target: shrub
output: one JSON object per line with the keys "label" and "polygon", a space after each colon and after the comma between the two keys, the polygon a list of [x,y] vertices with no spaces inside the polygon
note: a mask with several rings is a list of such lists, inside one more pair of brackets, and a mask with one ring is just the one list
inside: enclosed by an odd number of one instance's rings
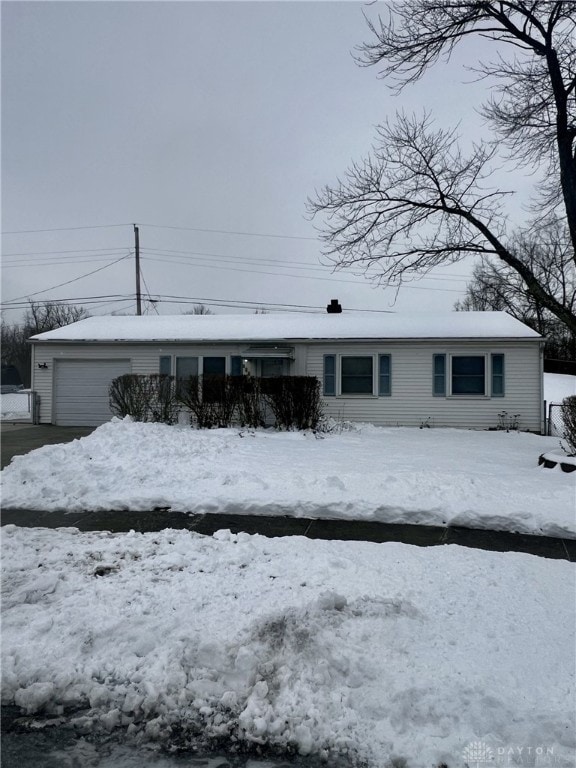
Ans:
{"label": "shrub", "polygon": [[153,374],[142,378],[147,380],[146,384],[148,397],[148,420],[154,422],[159,422],[169,424],[173,424],[177,421],[178,411],[178,403],[175,396],[174,378],[164,374]]}
{"label": "shrub", "polygon": [[259,379],[249,376],[236,377],[236,381],[239,391],[237,410],[236,416],[240,425],[244,427],[257,428],[265,425],[265,417],[263,407],[262,393]]}
{"label": "shrub", "polygon": [[286,429],[291,429],[295,428],[299,430],[314,429],[318,428],[322,415],[322,411],[320,395],[320,382],[316,377],[294,376],[282,376],[261,381],[262,392],[275,417],[276,427]]}
{"label": "shrub", "polygon": [[195,420],[198,428],[229,427],[232,423],[239,404],[241,388],[238,377],[227,376],[212,376],[208,377],[194,376],[179,381],[177,398],[180,403],[191,411],[191,419]]}
{"label": "shrub", "polygon": [[563,436],[567,443],[571,454],[576,454],[576,394],[565,398],[562,403],[562,415],[564,427]]}
{"label": "shrub", "polygon": [[158,374],[146,375],[126,374],[112,380],[109,390],[109,401],[112,412],[121,417],[129,415],[136,421],[149,422],[160,422],[170,424],[176,422],[178,405],[175,399],[173,381],[172,377]]}
{"label": "shrub", "polygon": [[111,383],[109,389],[109,400],[110,408],[114,414],[122,418],[126,416],[130,416],[136,421],[146,421],[147,399],[142,386],[141,377],[133,374],[126,374],[114,379]]}

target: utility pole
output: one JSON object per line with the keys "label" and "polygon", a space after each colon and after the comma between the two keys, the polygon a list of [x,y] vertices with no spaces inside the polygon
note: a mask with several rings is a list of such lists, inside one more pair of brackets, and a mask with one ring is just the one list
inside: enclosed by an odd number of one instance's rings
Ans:
{"label": "utility pole", "polygon": [[135,259],[136,281],[136,303],[137,307],[136,312],[138,316],[142,315],[141,306],[141,297],[140,274],[140,260],[139,237],[139,230],[138,226],[134,224],[135,248]]}

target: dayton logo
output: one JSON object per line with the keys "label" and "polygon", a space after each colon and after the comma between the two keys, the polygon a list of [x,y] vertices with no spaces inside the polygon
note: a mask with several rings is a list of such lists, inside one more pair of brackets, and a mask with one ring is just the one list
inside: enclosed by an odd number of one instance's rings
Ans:
{"label": "dayton logo", "polygon": [[464,749],[462,755],[468,767],[473,768],[475,764],[477,766],[483,763],[492,762],[494,758],[493,750],[484,742],[479,741],[477,742],[470,742]]}

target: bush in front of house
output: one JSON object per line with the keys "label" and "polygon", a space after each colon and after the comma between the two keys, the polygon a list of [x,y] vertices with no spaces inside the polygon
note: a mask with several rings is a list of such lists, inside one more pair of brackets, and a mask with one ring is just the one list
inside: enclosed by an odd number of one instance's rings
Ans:
{"label": "bush in front of house", "polygon": [[566,441],[568,445],[570,453],[576,455],[576,395],[565,397],[562,403],[562,417],[564,426],[563,437]]}
{"label": "bush in front of house", "polygon": [[176,423],[177,418],[178,404],[175,398],[173,378],[167,375],[153,374],[149,375],[125,374],[112,381],[109,390],[109,400],[111,411],[117,416],[122,417],[129,416],[136,421],[147,422],[160,422],[170,424]]}
{"label": "bush in front of house", "polygon": [[314,430],[318,428],[322,415],[320,392],[320,382],[316,377],[300,376],[282,376],[273,378],[261,380],[262,392],[275,417],[275,427],[282,429]]}
{"label": "bush in front of house", "polygon": [[239,395],[236,416],[238,422],[242,427],[257,428],[265,426],[265,420],[264,405],[260,383],[260,379],[247,375],[248,376],[236,377],[236,384],[239,389]]}
{"label": "bush in front of house", "polygon": [[267,423],[266,414],[267,408],[274,415],[274,427],[281,429],[318,429],[322,416],[319,381],[314,377],[299,376],[295,377],[286,376],[262,379],[246,376],[193,376],[175,381],[173,377],[155,374],[147,375],[126,374],[113,380],[109,392],[109,401],[112,412],[119,417],[130,416],[136,421],[172,424],[176,422],[179,408],[184,407],[190,412],[190,420],[199,428],[229,427],[234,424],[254,428],[262,427]]}
{"label": "bush in front of house", "polygon": [[229,427],[233,423],[238,406],[241,392],[240,377],[227,376],[192,376],[185,379],[178,380],[176,390],[176,398],[178,402],[189,410],[191,414],[191,420],[195,421],[198,428]]}

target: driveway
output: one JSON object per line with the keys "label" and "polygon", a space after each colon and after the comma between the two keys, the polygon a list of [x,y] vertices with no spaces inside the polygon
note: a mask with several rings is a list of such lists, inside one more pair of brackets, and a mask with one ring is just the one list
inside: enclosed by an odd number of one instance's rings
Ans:
{"label": "driveway", "polygon": [[37,425],[2,422],[0,426],[1,442],[1,469],[5,467],[15,455],[21,455],[45,445],[69,442],[73,440],[87,435],[94,431],[95,427],[63,427],[51,425]]}

